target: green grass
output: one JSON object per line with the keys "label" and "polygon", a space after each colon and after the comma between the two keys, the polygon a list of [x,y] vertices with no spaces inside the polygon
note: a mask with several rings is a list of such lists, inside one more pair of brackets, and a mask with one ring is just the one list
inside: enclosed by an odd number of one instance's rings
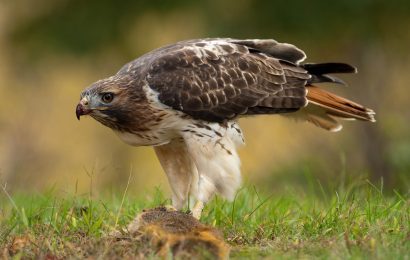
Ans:
{"label": "green grass", "polygon": [[[289,259],[299,258],[342,259],[410,259],[410,201],[408,195],[401,195],[397,192],[386,195],[382,190],[367,182],[363,182],[339,189],[327,195],[322,188],[318,191],[290,191],[272,195],[258,192],[254,187],[245,187],[239,191],[234,202],[230,203],[216,198],[204,210],[202,221],[215,226],[223,232],[225,239],[232,247],[231,258],[253,258],[257,259],[261,257]],[[157,189],[151,196],[140,198],[133,198],[122,196],[100,199],[91,199],[86,196],[56,196],[54,192],[29,196],[16,194],[8,198],[4,192],[0,198],[0,258],[10,252],[16,260],[22,257],[36,258],[41,257],[68,257],[81,258],[87,256],[113,258],[140,256],[152,257],[154,252],[137,241],[114,241],[105,239],[105,235],[116,228],[124,226],[136,216],[142,209],[170,203]]]}

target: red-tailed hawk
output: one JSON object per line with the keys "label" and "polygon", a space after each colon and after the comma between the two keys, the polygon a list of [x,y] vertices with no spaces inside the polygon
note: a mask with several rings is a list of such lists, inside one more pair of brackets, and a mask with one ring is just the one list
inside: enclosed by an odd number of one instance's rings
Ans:
{"label": "red-tailed hawk", "polygon": [[339,78],[328,75],[334,73],[354,73],[357,69],[347,64],[339,63],[305,64],[301,63],[306,57],[303,51],[292,45],[271,40],[199,39],[176,43],[150,52],[127,64],[115,75],[96,82],[82,92],[80,101],[76,109],[78,119],[83,115],[89,115],[104,125],[112,129],[125,142],[134,146],[153,146],[161,164],[168,178],[173,194],[172,199],[175,209],[181,209],[190,193],[197,201],[193,209],[194,216],[199,218],[204,204],[216,193],[231,200],[241,183],[240,162],[236,148],[244,142],[242,132],[237,122],[238,118],[262,114],[284,114],[310,122],[329,131],[339,131],[342,127],[337,119],[356,119],[375,122],[373,110],[319,88],[317,84],[324,82],[343,83]]}

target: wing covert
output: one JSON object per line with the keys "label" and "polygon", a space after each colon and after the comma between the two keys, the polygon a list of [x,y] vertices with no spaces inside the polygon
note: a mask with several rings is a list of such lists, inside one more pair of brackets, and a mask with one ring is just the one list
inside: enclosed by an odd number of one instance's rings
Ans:
{"label": "wing covert", "polygon": [[147,74],[147,80],[151,88],[158,92],[158,100],[164,104],[198,119],[220,122],[234,118],[240,115],[251,114],[292,112],[306,105],[306,92],[305,85],[310,76],[304,69],[295,65],[291,62],[279,59],[261,51],[253,52],[249,46],[222,40],[201,41],[186,43],[159,55],[153,61]]}

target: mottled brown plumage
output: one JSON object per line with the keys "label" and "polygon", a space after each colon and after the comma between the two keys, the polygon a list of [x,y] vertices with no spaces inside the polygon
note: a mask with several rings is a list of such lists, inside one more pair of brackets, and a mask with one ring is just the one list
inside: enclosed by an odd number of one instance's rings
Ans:
{"label": "mottled brown plumage", "polygon": [[88,114],[103,124],[113,129],[123,141],[134,146],[153,145],[167,175],[173,191],[173,205],[181,209],[190,192],[200,203],[194,210],[195,215],[200,213],[202,203],[208,201],[215,192],[232,199],[240,183],[240,161],[235,148],[244,142],[241,130],[236,122],[237,118],[260,114],[284,114],[310,122],[322,128],[332,131],[341,130],[341,125],[336,118],[374,121],[374,112],[358,104],[321,89],[316,85],[325,82],[343,84],[343,81],[329,74],[336,73],[354,73],[357,69],[345,63],[301,64],[305,57],[304,52],[292,45],[269,40],[202,39],[176,43],[150,52],[127,64],[114,76],[94,83],[81,94],[81,100],[76,110],[77,117]]}
{"label": "mottled brown plumage", "polygon": [[[231,41],[224,42],[220,43],[210,47],[200,42],[189,42],[167,49],[167,53],[161,57],[154,60],[148,73],[147,81],[150,87],[159,93],[158,97],[161,102],[175,109],[183,112],[201,120],[221,122],[232,119],[240,115],[264,114],[292,112],[306,105],[306,82],[310,77],[306,70],[287,61],[282,60],[263,52],[254,45],[252,49],[245,45]],[[288,47],[287,51],[294,56],[303,57],[302,52],[295,48]]]}

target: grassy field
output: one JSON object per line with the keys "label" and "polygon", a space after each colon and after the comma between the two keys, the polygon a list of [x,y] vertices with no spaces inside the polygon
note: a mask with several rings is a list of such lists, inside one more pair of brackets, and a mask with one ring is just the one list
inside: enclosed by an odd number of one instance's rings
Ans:
{"label": "grassy field", "polygon": [[[312,258],[329,259],[410,259],[410,201],[408,195],[402,195],[394,191],[386,195],[381,189],[366,181],[338,189],[328,194],[322,189],[315,191],[292,191],[270,194],[259,192],[254,186],[247,186],[239,191],[234,202],[230,203],[217,198],[205,208],[202,221],[217,228],[223,232],[225,239],[232,247],[231,258],[255,258],[308,259]],[[38,195],[10,195],[3,189],[0,199],[0,257],[18,259],[22,257],[55,259],[66,257],[80,258],[93,257],[120,258],[124,257],[151,258],[154,253],[147,245],[136,240],[114,241],[106,238],[106,234],[117,228],[125,226],[141,209],[169,203],[158,189],[149,196],[135,199],[120,193],[116,198],[92,199],[87,196],[56,196],[54,192]]]}

